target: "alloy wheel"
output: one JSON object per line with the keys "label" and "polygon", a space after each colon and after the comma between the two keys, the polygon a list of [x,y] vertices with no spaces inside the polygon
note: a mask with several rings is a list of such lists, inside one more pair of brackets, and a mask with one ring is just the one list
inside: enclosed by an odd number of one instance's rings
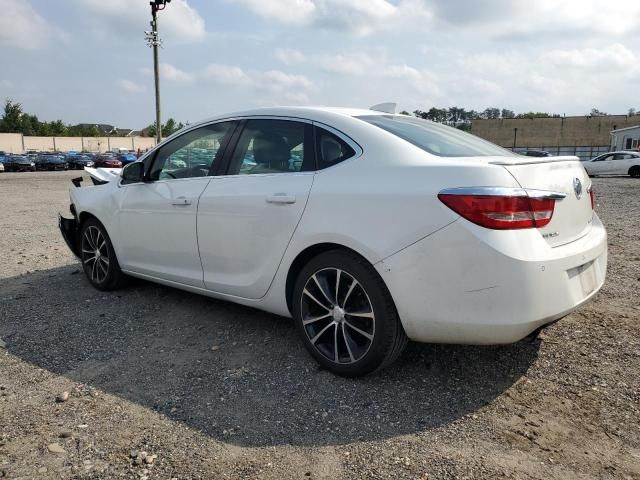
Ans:
{"label": "alloy wheel", "polygon": [[106,239],[98,227],[92,225],[86,228],[83,235],[81,248],[82,260],[84,266],[91,280],[95,283],[100,284],[104,282],[108,274],[110,261]]}
{"label": "alloy wheel", "polygon": [[312,346],[327,359],[337,364],[352,364],[363,358],[371,347],[375,333],[375,316],[372,303],[362,284],[346,271],[336,268],[323,268],[309,277],[302,292],[301,305],[301,315],[303,328]]}

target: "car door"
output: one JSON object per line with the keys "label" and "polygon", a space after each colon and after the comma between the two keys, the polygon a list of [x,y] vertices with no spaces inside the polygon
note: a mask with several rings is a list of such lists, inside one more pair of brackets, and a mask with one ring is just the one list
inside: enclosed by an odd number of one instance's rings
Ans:
{"label": "car door", "polygon": [[196,236],[196,217],[199,199],[223,158],[226,146],[237,122],[219,122],[190,130],[160,147],[148,163],[144,182],[120,186],[123,190],[118,213],[119,236],[118,255],[122,269],[192,286],[203,287],[203,277]]}
{"label": "car door", "polygon": [[611,160],[614,154],[606,154],[598,157],[592,160],[587,166],[587,170],[590,175],[594,175],[605,174],[610,166]]}
{"label": "car door", "polygon": [[615,164],[616,162],[615,174],[622,175],[627,175],[630,169],[634,164],[634,160],[636,160],[634,153],[623,153],[621,154],[617,154],[614,156]]}
{"label": "car door", "polygon": [[253,118],[245,121],[229,161],[226,174],[213,178],[200,198],[197,222],[198,240],[206,288],[216,292],[252,299],[260,298],[266,294],[288,245],[304,211],[313,180],[315,165],[315,154],[313,146],[313,131],[311,123],[297,120],[260,118]]}

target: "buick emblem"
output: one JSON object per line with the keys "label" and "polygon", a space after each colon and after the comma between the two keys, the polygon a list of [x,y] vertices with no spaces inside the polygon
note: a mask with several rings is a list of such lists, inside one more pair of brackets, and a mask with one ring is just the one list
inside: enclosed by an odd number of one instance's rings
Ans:
{"label": "buick emblem", "polygon": [[575,178],[573,181],[573,186],[576,197],[579,199],[581,198],[583,191],[582,183],[581,182],[579,178]]}

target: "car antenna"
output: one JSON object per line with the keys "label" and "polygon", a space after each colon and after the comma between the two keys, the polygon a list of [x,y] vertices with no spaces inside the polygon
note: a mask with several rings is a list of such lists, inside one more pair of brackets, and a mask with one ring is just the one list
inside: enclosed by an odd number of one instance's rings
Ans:
{"label": "car antenna", "polygon": [[381,103],[370,107],[369,109],[375,111],[391,114],[396,114],[397,104],[397,103],[392,102],[389,102],[385,103]]}

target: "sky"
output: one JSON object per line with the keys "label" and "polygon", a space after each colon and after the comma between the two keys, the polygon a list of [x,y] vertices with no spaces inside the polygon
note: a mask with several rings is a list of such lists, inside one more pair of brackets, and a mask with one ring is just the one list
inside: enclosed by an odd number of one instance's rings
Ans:
{"label": "sky", "polygon": [[[574,115],[586,115],[593,107],[612,114],[624,114],[632,107],[640,110],[640,2],[636,0],[305,0],[173,0],[159,16],[162,106],[163,117],[189,122],[228,112],[271,105],[321,105],[366,107],[389,100],[408,110],[455,106],[478,110],[493,107]],[[144,31],[149,29],[150,11],[148,0],[0,0],[0,101],[10,97],[42,120],[62,119],[66,123],[109,123],[124,128],[141,128],[151,123],[155,116],[151,49],[145,45]]]}

